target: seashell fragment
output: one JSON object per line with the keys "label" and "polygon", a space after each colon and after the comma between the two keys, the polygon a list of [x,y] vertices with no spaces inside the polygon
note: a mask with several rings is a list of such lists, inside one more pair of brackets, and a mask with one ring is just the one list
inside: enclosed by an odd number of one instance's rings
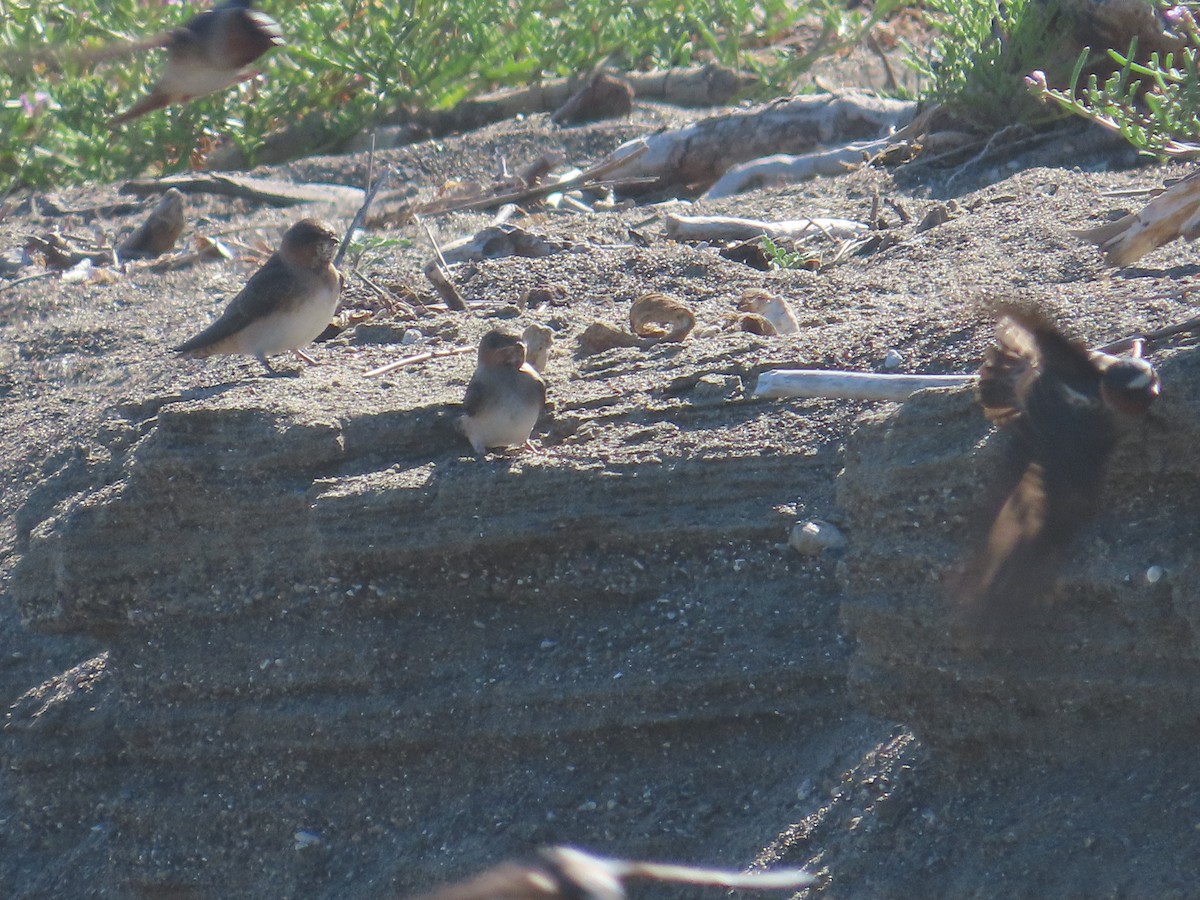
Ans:
{"label": "seashell fragment", "polygon": [[630,328],[635,335],[663,342],[678,342],[684,340],[694,327],[696,320],[694,314],[687,305],[662,293],[652,292],[643,295],[634,301],[630,309]]}

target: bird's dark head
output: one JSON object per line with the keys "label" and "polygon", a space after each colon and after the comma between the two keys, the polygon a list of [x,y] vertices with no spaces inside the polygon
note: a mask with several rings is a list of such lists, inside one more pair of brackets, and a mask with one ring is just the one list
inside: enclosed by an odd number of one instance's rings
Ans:
{"label": "bird's dark head", "polygon": [[526,344],[518,337],[496,329],[485,334],[480,343],[478,353],[478,361],[480,365],[501,366],[519,369],[526,361]]}
{"label": "bird's dark head", "polygon": [[335,255],[339,242],[337,232],[327,223],[317,219],[307,218],[292,225],[284,235],[280,247],[280,253],[290,262],[308,268],[320,268],[331,262]]}
{"label": "bird's dark head", "polygon": [[1100,385],[1102,399],[1111,409],[1128,414],[1145,414],[1161,391],[1161,382],[1157,372],[1145,359],[1133,357],[1116,357],[1102,371]]}

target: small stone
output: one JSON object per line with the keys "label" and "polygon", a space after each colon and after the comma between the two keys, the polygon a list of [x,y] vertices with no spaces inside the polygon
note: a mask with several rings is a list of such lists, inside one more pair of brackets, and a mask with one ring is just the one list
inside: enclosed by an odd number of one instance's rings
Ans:
{"label": "small stone", "polygon": [[294,849],[298,851],[321,844],[321,839],[319,835],[313,832],[301,830],[294,833]]}
{"label": "small stone", "polygon": [[849,545],[846,537],[834,525],[822,520],[815,519],[794,525],[789,537],[789,545],[802,555],[817,556],[824,552],[836,553],[844,550]]}
{"label": "small stone", "polygon": [[406,328],[400,342],[403,345],[411,345],[419,342],[424,339],[424,335],[419,329],[413,328]]}
{"label": "small stone", "polygon": [[895,349],[889,349],[887,352],[883,361],[883,368],[887,370],[893,370],[898,368],[905,362],[904,357],[900,352]]}
{"label": "small stone", "polygon": [[693,389],[691,397],[692,402],[697,405],[714,405],[723,403],[732,398],[741,387],[741,382],[739,376],[710,374],[702,377],[697,381]]}
{"label": "small stone", "polygon": [[1156,584],[1162,579],[1165,573],[1163,567],[1157,565],[1153,565],[1148,567],[1145,573],[1145,578],[1149,584]]}

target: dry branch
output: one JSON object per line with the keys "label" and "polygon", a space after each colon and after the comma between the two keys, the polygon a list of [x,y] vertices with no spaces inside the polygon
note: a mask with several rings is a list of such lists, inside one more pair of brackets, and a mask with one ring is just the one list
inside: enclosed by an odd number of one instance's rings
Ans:
{"label": "dry branch", "polygon": [[[492,123],[520,116],[557,110],[593,76],[590,72],[581,76],[551,79],[527,87],[502,90],[464,101],[451,110],[413,114],[407,112],[391,121],[397,124],[414,124],[434,134],[473,130]],[[638,99],[665,102],[677,106],[703,107],[724,105],[756,83],[757,77],[717,65],[709,65],[642,73],[622,73],[622,78],[629,82]]]}
{"label": "dry branch", "polygon": [[283,180],[240,175],[210,173],[176,175],[150,179],[137,179],[126,182],[121,188],[121,192],[144,196],[161,192],[173,187],[186,194],[203,193],[243,198],[282,207],[313,202],[327,202],[339,207],[359,206],[365,194],[363,190],[342,185],[315,183],[296,183]]}
{"label": "dry branch", "polygon": [[364,373],[363,377],[368,378],[377,377],[407,366],[422,363],[430,360],[449,357],[473,352],[476,348],[468,346],[460,346],[434,351],[428,351],[402,358],[370,370]]}

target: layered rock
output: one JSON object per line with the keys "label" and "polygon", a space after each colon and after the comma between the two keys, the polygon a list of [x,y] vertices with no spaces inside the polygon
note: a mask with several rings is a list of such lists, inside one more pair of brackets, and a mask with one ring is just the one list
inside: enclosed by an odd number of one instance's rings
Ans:
{"label": "layered rock", "polygon": [[[736,864],[778,822],[780,797],[761,805],[774,778],[769,762],[837,740],[831,731],[798,737],[796,721],[841,719],[846,647],[835,639],[836,607],[821,563],[806,563],[781,544],[788,523],[770,507],[795,492],[828,497],[836,458],[796,440],[789,451],[763,456],[751,435],[766,406],[715,409],[671,401],[675,422],[733,416],[752,426],[719,453],[689,455],[656,442],[659,464],[635,466],[560,445],[555,453],[474,460],[440,408],[388,409],[384,402],[323,403],[321,390],[268,383],[183,397],[165,396],[113,414],[102,449],[58,461],[24,514],[30,530],[10,586],[26,620],[38,629],[97,635],[108,649],[23,696],[8,716],[4,746],[18,819],[42,841],[25,856],[103,862],[102,888],[119,896],[346,896],[395,895],[502,856],[564,839],[620,852],[625,822],[650,817],[661,836],[625,852],[672,856],[684,835],[700,857]],[[626,409],[610,425],[636,450],[639,434],[660,434],[659,411]],[[23,881],[53,895],[86,888],[60,863]]]}

